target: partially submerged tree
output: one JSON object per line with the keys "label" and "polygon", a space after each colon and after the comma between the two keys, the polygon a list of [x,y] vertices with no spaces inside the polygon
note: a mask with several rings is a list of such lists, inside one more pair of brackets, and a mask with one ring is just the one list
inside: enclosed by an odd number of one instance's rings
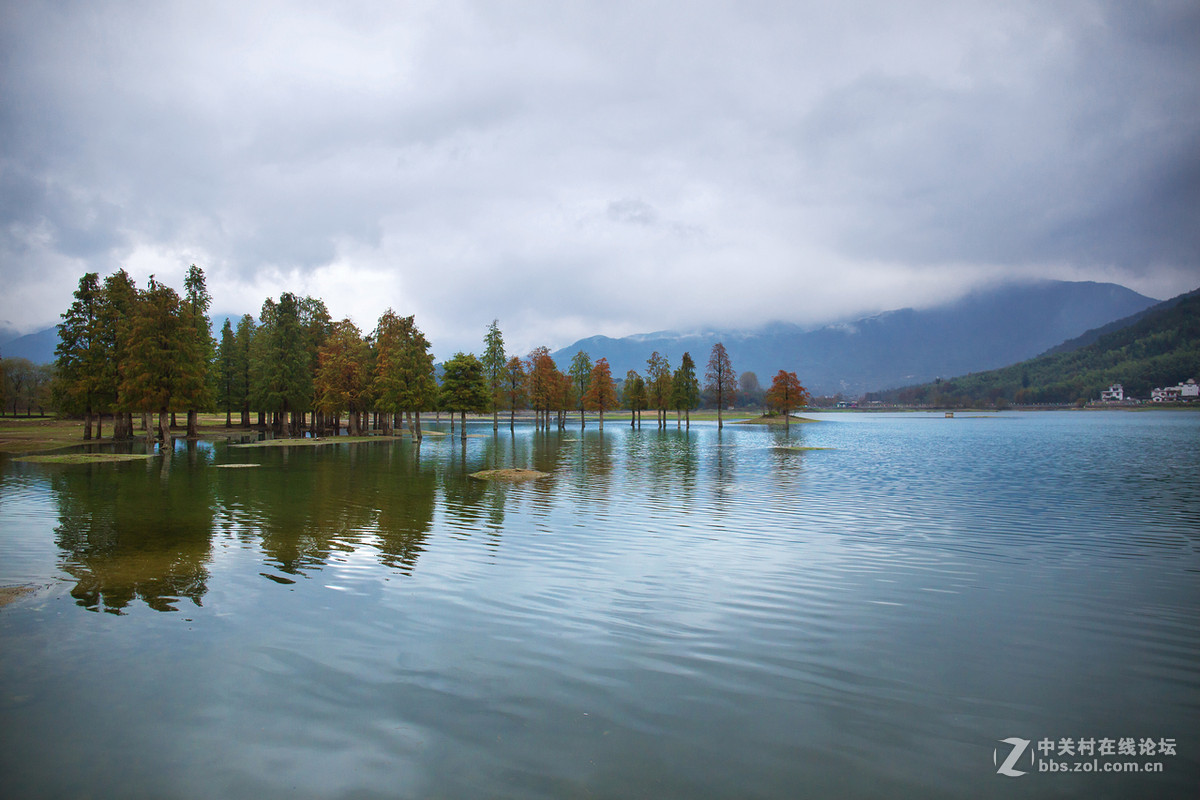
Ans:
{"label": "partially submerged tree", "polygon": [[640,419],[641,411],[647,407],[647,393],[644,379],[635,370],[628,370],[623,385],[622,396],[623,406],[631,411],[631,427],[640,426]]}
{"label": "partially submerged tree", "polygon": [[588,354],[580,349],[573,357],[568,372],[571,379],[572,393],[576,401],[580,416],[581,430],[585,425],[584,409],[585,405],[584,398],[588,390],[593,368],[593,364]]}
{"label": "partially submerged tree", "polygon": [[253,317],[246,313],[240,319],[236,329],[233,356],[233,366],[234,380],[231,399],[232,403],[240,412],[240,422],[242,426],[250,426],[251,368],[251,352],[257,326]]}
{"label": "partially submerged tree", "polygon": [[529,402],[535,413],[535,427],[549,429],[550,412],[556,409],[561,402],[562,382],[564,377],[559,371],[546,346],[540,346],[530,352],[525,370],[528,377],[528,390]]}
{"label": "partially submerged tree", "polygon": [[317,411],[332,417],[334,434],[338,431],[340,415],[344,412],[348,414],[348,427],[350,435],[360,435],[361,421],[369,384],[369,348],[357,326],[348,318],[332,325],[332,331],[318,351],[318,365],[314,387]]}
{"label": "partially submerged tree", "polygon": [[195,339],[191,346],[196,355],[193,361],[180,365],[182,384],[180,388],[186,404],[187,418],[187,437],[198,438],[198,409],[211,407],[212,397],[210,382],[210,369],[214,351],[211,333],[211,323],[208,315],[211,299],[202,269],[193,264],[189,268],[184,284],[185,290],[182,309],[187,321],[187,334]]}
{"label": "partially submerged tree", "polygon": [[718,413],[718,429],[723,428],[722,412],[724,405],[734,397],[737,389],[737,379],[727,352],[722,343],[718,342],[713,345],[705,376],[706,382],[705,388],[715,396]]}
{"label": "partially submerged tree", "polygon": [[148,289],[142,293],[131,322],[128,360],[121,384],[121,393],[132,407],[156,411],[159,415],[159,436],[165,449],[172,439],[168,414],[174,408],[192,403],[196,390],[196,369],[188,367],[205,358],[190,320],[184,317],[179,297],[174,290],[158,282],[151,276]]}
{"label": "partially submerged tree", "polygon": [[527,378],[523,363],[520,358],[514,356],[507,361],[503,377],[504,381],[503,387],[505,402],[510,412],[510,431],[515,428],[515,413],[518,408],[523,407],[528,403]]}
{"label": "partially submerged tree", "polygon": [[419,439],[424,437],[420,426],[420,411],[436,406],[441,407],[434,375],[433,357],[429,350],[429,342],[417,327],[413,316],[400,318],[389,308],[380,319],[373,337],[376,355],[371,390],[377,408],[393,416],[385,419],[385,430],[393,430],[396,415],[407,413],[416,417],[412,425],[413,435]]}
{"label": "partially submerged tree", "polygon": [[102,405],[107,407],[114,413],[113,438],[118,441],[133,438],[133,423],[132,412],[138,409],[131,405],[121,392],[121,382],[127,363],[131,343],[130,334],[131,322],[139,301],[139,292],[134,282],[125,270],[121,269],[104,280],[103,301],[99,310],[100,332],[106,353],[101,389]]}
{"label": "partially submerged tree", "polygon": [[611,374],[610,368],[606,358],[599,358],[594,365],[589,378],[588,389],[583,401],[585,406],[590,410],[599,411],[599,428],[603,429],[604,415],[605,411],[615,408],[617,404],[617,397]]}
{"label": "partially submerged tree", "polygon": [[503,397],[506,385],[506,369],[507,365],[503,337],[498,325],[498,319],[494,319],[490,325],[484,341],[485,347],[481,362],[483,367],[485,380],[491,397],[490,403],[493,416],[493,431],[498,430],[498,411],[503,402]]}
{"label": "partially submerged tree", "polygon": [[260,322],[252,345],[251,366],[252,380],[251,401],[254,406],[272,414],[272,426],[276,434],[296,435],[300,432],[296,414],[306,409],[312,394],[311,369],[305,334],[301,322],[300,298],[289,292],[281,294],[278,303],[269,298],[264,302],[260,315]]}
{"label": "partially submerged tree", "polygon": [[236,363],[236,339],[231,321],[226,318],[222,327],[221,336],[217,349],[216,364],[217,386],[217,409],[226,413],[225,427],[229,429],[232,425],[232,414],[235,407]]}
{"label": "partially submerged tree", "polygon": [[766,394],[766,401],[770,407],[780,411],[785,417],[785,428],[790,429],[790,416],[792,411],[808,404],[811,398],[808,391],[801,385],[795,372],[787,372],[781,369],[773,379],[772,384]]}
{"label": "partially submerged tree", "polygon": [[452,413],[459,412],[461,421],[461,438],[464,442],[467,437],[465,421],[467,412],[481,412],[488,408],[489,394],[483,371],[483,364],[472,354],[466,354],[459,352],[444,364],[441,388],[442,406]]}
{"label": "partially submerged tree", "polygon": [[667,358],[654,351],[647,361],[647,370],[646,383],[649,406],[657,410],[658,427],[662,428],[666,426],[666,414],[671,405],[672,389],[671,385],[672,377],[670,366]]}
{"label": "partially submerged tree", "polygon": [[106,358],[99,326],[99,313],[102,297],[97,273],[88,272],[80,280],[72,304],[64,314],[58,327],[59,341],[55,351],[58,379],[56,403],[63,412],[83,414],[84,419],[84,440],[92,439],[94,415],[101,400]]}
{"label": "partially submerged tree", "polygon": [[700,401],[700,390],[698,380],[695,373],[695,364],[689,353],[685,352],[682,357],[680,367],[675,371],[672,381],[672,404],[677,411],[686,414],[686,427],[690,430],[690,410],[697,407]]}

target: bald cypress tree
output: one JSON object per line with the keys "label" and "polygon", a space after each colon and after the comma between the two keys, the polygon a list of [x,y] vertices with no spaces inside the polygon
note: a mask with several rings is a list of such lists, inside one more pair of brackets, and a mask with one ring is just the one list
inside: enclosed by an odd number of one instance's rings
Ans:
{"label": "bald cypress tree", "polygon": [[232,393],[235,407],[239,409],[241,418],[240,424],[246,427],[250,426],[251,366],[251,354],[252,344],[257,326],[253,317],[246,313],[239,321],[236,329],[233,356],[234,388]]}
{"label": "bald cypress tree", "polygon": [[212,365],[215,349],[211,334],[211,324],[208,313],[212,298],[207,289],[203,270],[192,263],[185,278],[182,310],[187,323],[187,335],[192,337],[191,349],[194,354],[192,360],[181,365],[181,383],[179,390],[187,411],[187,436],[194,439],[198,436],[197,410],[211,407],[214,399]]}
{"label": "bald cypress tree", "polygon": [[232,413],[235,406],[234,394],[236,379],[236,340],[231,321],[226,318],[222,328],[220,341],[217,350],[216,366],[217,382],[217,409],[226,412],[225,428],[232,427]]}
{"label": "bald cypress tree", "polygon": [[370,377],[369,348],[360,331],[348,318],[333,325],[331,332],[318,352],[318,364],[314,388],[316,397],[315,409],[323,414],[332,415],[336,433],[338,416],[344,411],[348,413],[349,435],[358,435],[360,431],[360,420],[367,396]]}
{"label": "bald cypress tree", "polygon": [[503,398],[505,380],[506,360],[503,337],[498,325],[498,320],[494,319],[490,325],[484,341],[485,347],[483,356],[481,360],[488,389],[491,395],[491,408],[493,415],[493,428],[494,432],[498,430],[498,411]]}
{"label": "bald cypress tree", "polygon": [[706,376],[706,389],[715,396],[718,413],[718,429],[723,427],[722,411],[724,404],[734,397],[737,389],[737,378],[726,350],[722,343],[718,342],[713,346],[707,367]]}
{"label": "bald cypress tree", "polygon": [[571,380],[571,392],[580,413],[581,430],[585,425],[584,411],[585,407],[584,398],[589,388],[593,367],[593,363],[588,353],[580,350],[573,357],[567,372]]}
{"label": "bald cypress tree", "polygon": [[277,303],[269,298],[264,302],[260,315],[260,323],[251,346],[252,402],[256,407],[272,414],[272,428],[278,434],[297,432],[289,416],[306,407],[311,397],[311,374],[306,340],[301,322],[300,300],[295,294],[284,292]]}
{"label": "bald cypress tree", "polygon": [[131,438],[133,434],[132,413],[135,409],[126,400],[121,391],[121,381],[131,343],[130,324],[138,302],[138,290],[132,278],[122,269],[105,279],[103,290],[103,301],[99,309],[100,332],[106,354],[104,365],[102,391],[104,406],[113,411],[113,439],[120,440]]}
{"label": "bald cypress tree", "polygon": [[441,389],[442,406],[452,413],[458,412],[461,416],[461,439],[465,442],[467,436],[465,424],[465,417],[468,412],[477,412],[486,410],[490,401],[482,363],[472,354],[465,354],[460,352],[445,363]]}
{"label": "bald cypress tree", "polygon": [[675,371],[672,381],[672,404],[678,412],[686,414],[686,425],[690,430],[690,410],[698,406],[700,399],[700,387],[695,371],[695,364],[689,352],[685,352],[682,357],[680,367]]}
{"label": "bald cypress tree", "polygon": [[617,406],[617,397],[607,358],[598,358],[593,366],[588,385],[588,389],[584,397],[584,404],[588,409],[598,411],[599,415],[598,427],[603,430],[604,414],[606,410],[611,410]]}
{"label": "bald cypress tree", "polygon": [[106,357],[99,328],[99,310],[102,300],[98,273],[90,272],[85,274],[80,280],[71,305],[61,318],[55,364],[58,378],[56,389],[56,403],[62,411],[80,414],[84,417],[84,440],[92,439],[94,413],[102,400]]}
{"label": "bald cypress tree", "polygon": [[179,297],[173,289],[157,282],[151,275],[148,289],[140,294],[130,325],[129,351],[121,384],[121,392],[131,406],[159,412],[159,434],[165,448],[172,440],[168,412],[194,401],[196,394],[196,362],[203,359],[205,355],[196,336],[192,320],[185,314]]}

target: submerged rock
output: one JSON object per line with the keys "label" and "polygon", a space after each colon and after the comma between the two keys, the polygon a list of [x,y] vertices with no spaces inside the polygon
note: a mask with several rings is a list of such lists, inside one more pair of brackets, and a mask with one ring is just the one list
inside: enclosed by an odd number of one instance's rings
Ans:
{"label": "submerged rock", "polygon": [[549,474],[535,470],[525,469],[508,468],[504,469],[485,470],[470,474],[471,478],[478,480],[494,480],[515,482],[519,481],[532,480],[549,477]]}

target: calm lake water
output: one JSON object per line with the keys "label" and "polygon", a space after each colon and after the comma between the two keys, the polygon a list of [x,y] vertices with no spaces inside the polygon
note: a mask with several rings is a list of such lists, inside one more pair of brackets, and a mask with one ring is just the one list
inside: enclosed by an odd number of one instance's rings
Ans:
{"label": "calm lake water", "polygon": [[[39,592],[0,610],[0,794],[6,797],[391,798],[1196,797],[1200,787],[1200,413],[1051,412],[988,415],[846,414],[783,430],[695,423],[690,432],[615,424],[547,433],[470,426],[478,437],[304,447],[245,448],[205,443],[141,463],[61,467],[0,460],[0,585],[37,584]],[[477,482],[467,473],[497,466],[534,467],[551,477],[518,486]]]}

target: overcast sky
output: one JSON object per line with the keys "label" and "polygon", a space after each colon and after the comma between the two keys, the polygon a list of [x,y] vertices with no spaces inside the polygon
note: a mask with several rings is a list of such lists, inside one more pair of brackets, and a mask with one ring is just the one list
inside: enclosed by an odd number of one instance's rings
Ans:
{"label": "overcast sky", "polygon": [[979,286],[1032,276],[1114,281],[1160,299],[1200,286],[1200,3],[1180,2],[651,2],[503,2],[125,3],[0,1],[0,323],[28,332],[56,323],[83,272],[127,269],[142,286],[151,273],[179,289],[189,263],[205,269],[215,314],[257,312],[264,298],[286,291],[322,297],[335,319],[348,316],[368,332],[385,307],[416,316],[439,358],[479,347],[489,322],[498,317],[510,351],[565,346],[581,336],[784,321],[813,323],[942,300]]}

